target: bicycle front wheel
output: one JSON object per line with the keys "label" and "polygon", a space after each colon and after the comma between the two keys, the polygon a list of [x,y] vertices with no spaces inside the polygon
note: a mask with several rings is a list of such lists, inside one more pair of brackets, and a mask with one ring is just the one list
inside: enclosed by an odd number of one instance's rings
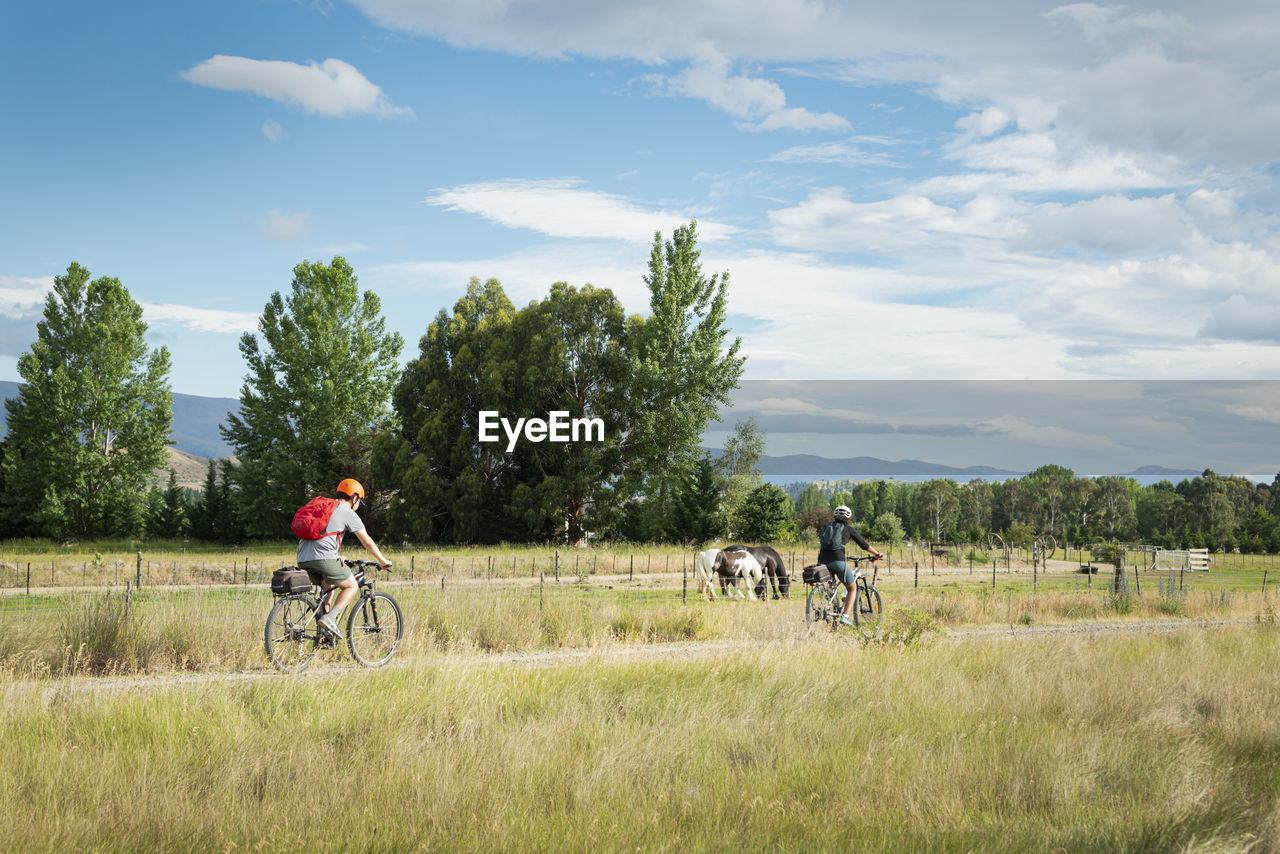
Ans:
{"label": "bicycle front wheel", "polygon": [[319,633],[315,615],[317,602],[312,596],[305,594],[291,594],[280,597],[270,611],[264,633],[265,652],[272,663],[281,672],[300,672],[307,667],[316,653]]}
{"label": "bicycle front wheel", "polygon": [[866,624],[873,625],[879,621],[882,615],[882,603],[879,591],[872,588],[862,588],[857,591],[858,595],[857,604],[853,609],[854,621],[856,625]]}
{"label": "bicycle front wheel", "polygon": [[359,664],[369,667],[382,666],[391,660],[403,636],[404,628],[402,613],[399,605],[388,593],[377,592],[369,596],[363,597],[352,607],[347,623],[347,641],[352,656]]}

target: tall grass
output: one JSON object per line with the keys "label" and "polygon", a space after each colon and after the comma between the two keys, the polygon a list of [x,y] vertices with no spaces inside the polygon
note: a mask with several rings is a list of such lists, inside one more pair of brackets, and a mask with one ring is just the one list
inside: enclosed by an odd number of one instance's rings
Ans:
{"label": "tall grass", "polygon": [[8,688],[1,693],[0,849],[28,851],[67,850],[636,851],[734,850],[829,851],[1272,851],[1280,849],[1280,686],[1274,678],[1280,632],[1264,626],[1099,642],[972,640],[919,647],[865,646],[815,636],[800,657],[777,643],[707,661],[617,662],[603,656],[555,667],[504,667],[426,659],[375,672],[357,671],[135,692]]}
{"label": "tall grass", "polygon": [[[682,600],[678,591],[600,584],[525,586],[479,582],[447,588],[395,586],[388,588],[402,604],[408,629],[397,655],[400,659],[458,654],[592,648],[614,644],[715,640],[806,641],[812,629],[803,622],[804,586],[797,585],[790,600],[758,602]],[[261,634],[272,599],[261,589],[227,588],[184,591],[147,591],[133,595],[127,613],[123,592],[0,598],[0,678],[31,678],[54,675],[267,669]],[[1004,591],[994,595],[987,590],[931,588],[916,590],[884,590],[888,621],[898,612],[921,615],[945,629],[1008,624],[1027,626],[1100,620],[1165,620],[1185,618],[1253,618],[1275,600],[1274,594],[1144,589],[1144,594],[1115,598],[1105,593]],[[345,645],[321,654],[317,663],[349,661]]]}

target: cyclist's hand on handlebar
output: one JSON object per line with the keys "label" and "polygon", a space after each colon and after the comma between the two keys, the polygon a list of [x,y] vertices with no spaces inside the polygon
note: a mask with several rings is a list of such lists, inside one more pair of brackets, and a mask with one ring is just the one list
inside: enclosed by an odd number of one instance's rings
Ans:
{"label": "cyclist's hand on handlebar", "polygon": [[390,570],[393,565],[392,561],[387,561],[384,563],[380,564],[380,568],[386,570]]}

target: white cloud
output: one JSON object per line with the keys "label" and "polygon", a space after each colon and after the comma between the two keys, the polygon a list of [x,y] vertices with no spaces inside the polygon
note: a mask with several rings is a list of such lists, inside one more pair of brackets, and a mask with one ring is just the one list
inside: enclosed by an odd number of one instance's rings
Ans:
{"label": "white cloud", "polygon": [[757,122],[739,122],[735,124],[740,128],[754,131],[765,132],[779,130],[788,130],[804,132],[815,131],[841,132],[849,130],[851,126],[847,119],[830,112],[815,114],[803,108],[786,108],[773,111]]}
{"label": "white cloud", "polygon": [[142,302],[144,318],[148,323],[175,323],[190,331],[235,334],[257,330],[259,316],[253,313],[211,309],[179,304]]}
{"label": "white cloud", "polygon": [[790,163],[814,163],[821,164],[894,166],[900,164],[891,157],[883,153],[867,151],[855,141],[835,141],[805,146],[796,146],[785,149],[766,158],[767,162]]}
{"label": "white cloud", "polygon": [[262,127],[262,132],[267,139],[272,142],[278,142],[284,135],[284,130],[281,124],[273,120],[267,120]]}
{"label": "white cloud", "polygon": [[217,55],[181,73],[182,78],[194,84],[223,90],[247,92],[285,103],[295,104],[310,113],[339,117],[351,114],[370,113],[380,117],[413,116],[411,109],[394,105],[379,88],[368,80],[353,66],[341,60],[329,58],[320,63],[313,61],[306,65],[283,61],[259,60],[233,56]]}
{"label": "white cloud", "polygon": [[276,210],[270,210],[260,222],[258,232],[259,236],[272,242],[289,243],[297,243],[304,239],[311,232],[310,215],[306,213],[283,212]]}
{"label": "white cloud", "polygon": [[53,276],[30,278],[0,275],[0,316],[17,319],[33,317],[42,313],[44,304],[53,287]]}
{"label": "white cloud", "polygon": [[1234,294],[1225,300],[1213,306],[1209,317],[1199,332],[1200,337],[1245,341],[1256,341],[1280,343],[1280,297],[1249,297],[1239,294]]}
{"label": "white cloud", "polygon": [[[622,197],[584,188],[581,179],[552,179],[534,180],[510,179],[463,185],[437,191],[425,201],[448,210],[476,214],[509,228],[527,228],[558,238],[610,239],[646,243],[651,241],[656,230],[668,235],[676,226],[686,223],[697,214],[689,211],[650,210]],[[699,237],[705,241],[721,240],[735,233],[736,228],[700,218],[698,225]]]}

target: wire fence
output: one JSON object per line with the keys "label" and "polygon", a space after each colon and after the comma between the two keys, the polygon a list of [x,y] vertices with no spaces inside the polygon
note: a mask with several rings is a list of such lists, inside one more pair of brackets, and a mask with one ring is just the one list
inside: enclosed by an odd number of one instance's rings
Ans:
{"label": "wire fence", "polygon": [[[398,558],[394,573],[377,573],[377,586],[428,604],[482,606],[515,601],[605,603],[637,607],[703,602],[693,571],[694,552],[639,556],[631,555],[410,555]],[[270,604],[269,582],[274,570],[290,563],[282,559],[150,559],[138,554],[130,567],[120,558],[101,566],[55,559],[0,565],[0,617],[52,615],[76,610],[88,595],[124,595],[149,601],[198,602],[202,610],[240,612],[249,604],[264,611]],[[1266,593],[1280,578],[1267,564],[1194,573],[1171,569],[1152,569],[1140,562],[1118,571],[1110,564],[1071,561],[1051,561],[1048,569],[1034,554],[979,561],[974,556],[930,554],[928,562],[901,560],[911,552],[900,552],[896,564],[892,558],[867,569],[891,605],[893,593],[989,593],[1110,595],[1126,591],[1141,595],[1174,589]],[[788,567],[788,598],[802,601],[808,591],[801,579],[800,567],[812,560],[797,552],[782,552]],[[780,589],[765,578],[760,591],[764,599],[775,599]]]}

